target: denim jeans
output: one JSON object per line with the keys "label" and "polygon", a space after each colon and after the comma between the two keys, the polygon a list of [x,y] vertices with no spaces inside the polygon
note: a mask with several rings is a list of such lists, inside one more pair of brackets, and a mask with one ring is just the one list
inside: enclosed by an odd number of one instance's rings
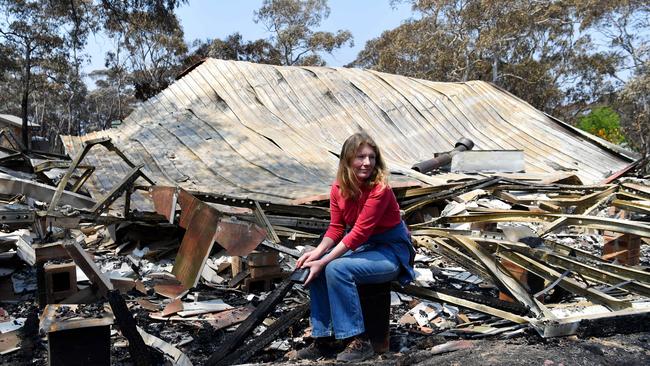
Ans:
{"label": "denim jeans", "polygon": [[356,284],[370,284],[386,282],[405,277],[407,282],[413,278],[413,268],[408,264],[409,252],[411,245],[405,225],[403,223],[385,233],[373,235],[366,244],[331,261],[319,275],[310,283],[312,336],[316,338],[334,335],[338,339],[348,338],[360,334],[365,331],[359,296],[356,288]]}

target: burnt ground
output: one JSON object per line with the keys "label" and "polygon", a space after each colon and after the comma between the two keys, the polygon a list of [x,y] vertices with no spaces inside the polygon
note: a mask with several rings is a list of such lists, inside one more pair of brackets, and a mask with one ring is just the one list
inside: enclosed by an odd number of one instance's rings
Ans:
{"label": "burnt ground", "polygon": [[[386,352],[360,364],[367,365],[548,365],[650,365],[650,332],[583,338],[575,336],[559,338],[543,339],[530,329],[516,338],[506,339],[489,338],[464,340],[436,335],[424,335],[393,328],[391,332],[391,350],[402,349],[403,352]],[[194,365],[201,365],[230,333],[226,329],[214,330],[208,326],[180,323],[151,322],[136,310],[136,319],[148,332],[173,343],[183,334],[192,336],[193,341],[179,348],[190,358]],[[47,365],[47,343],[44,338],[37,338],[32,348],[0,356],[0,365]],[[264,350],[250,360],[248,364],[293,365],[336,365],[336,361],[324,359],[313,362],[305,361],[296,362],[287,359],[291,351]],[[122,366],[132,365],[125,339],[115,332],[111,338],[111,364]],[[27,316],[35,304],[26,297],[23,302],[2,305],[11,313]],[[445,353],[432,352],[432,347],[441,345],[447,342],[462,342],[462,349]],[[295,337],[300,338],[309,322],[305,320],[298,323],[291,333]],[[305,342],[297,341],[291,346],[296,349],[306,346]],[[158,354],[156,364],[163,364],[162,355]],[[287,333],[279,338],[292,339]]]}
{"label": "burnt ground", "polygon": [[[441,354],[437,354],[427,349],[409,351],[404,353],[389,353],[375,357],[360,364],[367,365],[460,365],[466,366],[505,365],[541,365],[545,366],[594,365],[650,365],[650,333],[642,333],[622,335],[616,335],[608,337],[580,339],[574,336],[570,337],[549,339],[545,340],[532,335],[508,340],[470,340],[470,348]],[[275,362],[274,365],[336,365],[336,361],[320,360],[316,362]]]}

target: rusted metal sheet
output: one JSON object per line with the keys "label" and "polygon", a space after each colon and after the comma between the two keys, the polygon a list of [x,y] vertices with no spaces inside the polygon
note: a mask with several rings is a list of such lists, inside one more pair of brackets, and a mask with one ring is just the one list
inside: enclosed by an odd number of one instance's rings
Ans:
{"label": "rusted metal sheet", "polygon": [[230,255],[239,256],[246,255],[256,248],[264,239],[267,234],[264,229],[253,223],[222,217],[217,226],[217,230],[214,237],[215,241],[225,248]]}
{"label": "rusted metal sheet", "polygon": [[178,282],[171,282],[167,283],[163,283],[154,285],[154,292],[162,296],[173,299],[178,298],[184,295],[188,292],[188,288],[182,284]]}
{"label": "rusted metal sheet", "polygon": [[218,312],[209,313],[192,316],[183,317],[179,315],[173,315],[165,317],[158,313],[150,313],[149,316],[151,319],[167,321],[189,321],[208,322],[216,330],[226,328],[243,321],[253,312],[254,308],[250,306],[243,307],[239,307]]}
{"label": "rusted metal sheet", "polygon": [[177,189],[173,187],[166,187],[158,186],[154,188],[156,189],[150,188],[149,192],[154,203],[154,208],[157,212],[165,217],[173,223],[176,210],[177,196]]}
{"label": "rusted metal sheet", "polygon": [[231,220],[223,216],[219,211],[180,188],[162,187],[155,186],[150,189],[156,211],[171,220],[175,214],[176,201],[180,207],[179,226],[186,229],[172,272],[184,287],[189,288],[196,286],[200,277],[201,272],[215,240],[231,255],[244,255],[249,253],[266,237],[266,231],[253,223]]}
{"label": "rusted metal sheet", "polygon": [[186,231],[177,254],[172,272],[185,287],[189,288],[196,286],[200,277],[201,272],[214,243],[214,239],[219,221],[219,216],[217,212],[206,204],[185,193],[181,192],[179,196],[179,202],[181,207],[180,226],[186,229]]}

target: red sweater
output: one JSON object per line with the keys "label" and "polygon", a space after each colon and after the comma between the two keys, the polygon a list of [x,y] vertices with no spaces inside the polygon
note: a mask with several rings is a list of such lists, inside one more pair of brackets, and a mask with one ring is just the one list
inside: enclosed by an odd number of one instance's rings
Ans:
{"label": "red sweater", "polygon": [[[398,203],[392,189],[388,186],[363,187],[360,196],[356,199],[344,199],[341,195],[338,182],[334,182],[331,187],[330,200],[331,220],[325,236],[331,238],[336,244],[340,241],[352,251],[367,241],[371,235],[384,232],[400,223],[401,219]],[[353,228],[348,234],[344,236],[346,227]]]}

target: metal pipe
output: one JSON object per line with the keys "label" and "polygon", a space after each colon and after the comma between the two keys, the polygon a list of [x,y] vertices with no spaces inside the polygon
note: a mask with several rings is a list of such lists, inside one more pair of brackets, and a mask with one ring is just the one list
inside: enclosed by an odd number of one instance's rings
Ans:
{"label": "metal pipe", "polygon": [[463,137],[456,143],[453,150],[449,152],[443,153],[434,158],[414,164],[411,168],[421,173],[427,173],[439,167],[443,166],[447,164],[451,161],[453,155],[463,151],[470,150],[474,147],[474,143],[469,139]]}

